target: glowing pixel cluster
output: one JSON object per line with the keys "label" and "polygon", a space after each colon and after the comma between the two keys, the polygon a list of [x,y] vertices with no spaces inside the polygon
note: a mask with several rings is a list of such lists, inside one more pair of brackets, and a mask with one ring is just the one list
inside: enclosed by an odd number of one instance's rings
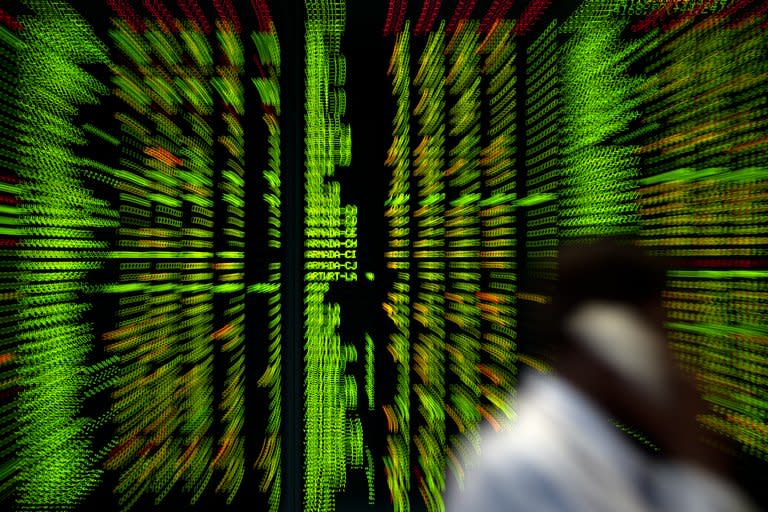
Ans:
{"label": "glowing pixel cluster", "polygon": [[[756,35],[765,23],[765,12],[756,6],[662,6],[644,18],[620,10],[616,1],[586,1],[566,18],[553,17],[536,26],[536,20],[548,2],[533,2],[522,11],[527,21],[472,22],[470,2],[461,2],[447,26],[435,15],[435,5],[424,1],[414,28],[403,17],[403,2],[391,1],[384,32],[394,45],[389,70],[396,109],[391,146],[385,162],[392,176],[385,212],[389,226],[387,263],[394,280],[383,306],[391,322],[389,350],[398,373],[396,394],[383,404],[389,434],[384,464],[395,510],[410,510],[413,493],[407,470],[407,456],[419,465],[412,479],[428,510],[440,510],[439,494],[445,473],[461,480],[463,456],[475,447],[472,430],[479,418],[499,428],[515,415],[507,400],[513,391],[517,344],[517,300],[544,304],[550,299],[533,290],[518,290],[516,265],[524,261],[526,272],[542,280],[556,280],[555,257],[562,238],[631,235],[654,252],[673,258],[675,279],[667,297],[670,336],[687,368],[697,372],[716,413],[703,422],[737,440],[752,454],[760,456],[761,332],[755,323],[761,310],[764,257],[762,226],[765,153],[763,91],[765,50]],[[521,354],[519,361],[546,370],[541,362]],[[523,59],[514,51],[519,37],[525,37]],[[517,236],[518,214],[523,216],[524,232]],[[514,121],[520,111],[525,114],[519,131]],[[523,65],[524,83],[516,82]],[[446,466],[443,474],[432,463]],[[499,1],[491,9],[504,10]]]}
{"label": "glowing pixel cluster", "polygon": [[387,219],[388,235],[388,250],[385,254],[388,269],[397,273],[383,306],[393,326],[387,347],[396,365],[396,392],[390,403],[382,404],[387,423],[387,447],[383,459],[387,477],[387,483],[395,510],[402,511],[409,510],[410,468],[410,335],[411,317],[410,313],[411,289],[410,255],[412,250],[410,229],[411,159],[410,92],[411,84],[410,49],[410,21],[404,21],[404,31],[398,33],[394,42],[388,73],[391,78],[396,107],[392,142],[385,163],[388,168],[392,169],[384,215]]}
{"label": "glowing pixel cluster", "polygon": [[[186,18],[178,19],[162,4],[147,4],[145,16],[123,1],[110,4],[116,13],[110,35],[118,53],[111,66],[114,96],[122,102],[113,115],[121,132],[119,160],[103,169],[114,177],[119,199],[120,222],[115,250],[110,253],[120,279],[102,288],[119,302],[117,327],[102,334],[108,350],[122,361],[110,404],[116,420],[116,439],[104,466],[120,474],[115,492],[124,510],[150,497],[158,505],[171,496],[183,495],[193,504],[209,491],[222,496],[226,504],[236,501],[248,472],[257,468],[261,474],[260,490],[273,510],[279,506],[280,480],[280,387],[281,296],[281,183],[279,101],[280,49],[267,6],[262,1],[254,4],[260,29],[244,39],[241,20],[231,1],[216,2],[212,21],[194,0],[178,3]],[[254,462],[246,461],[245,433],[249,385],[267,390],[269,414],[264,415],[262,448]],[[265,134],[260,153],[248,150],[253,135],[246,133],[246,86],[253,86],[264,110]],[[246,309],[258,303],[268,327],[246,346]],[[247,232],[264,234],[256,254],[264,262],[251,278],[246,276]],[[246,184],[261,186],[262,193],[246,213]],[[247,80],[248,58],[257,61],[260,75]],[[264,354],[258,364],[248,363],[249,354]],[[261,231],[251,227],[262,224],[270,227]]]}
{"label": "glowing pixel cluster", "polygon": [[[391,144],[385,162],[391,175],[385,209],[389,233],[386,260],[394,279],[383,306],[391,323],[388,348],[396,374],[395,395],[382,398],[388,433],[384,466],[394,510],[412,510],[415,491],[428,510],[442,510],[447,478],[462,481],[466,460],[479,450],[478,426],[483,422],[497,429],[505,428],[513,417],[507,401],[515,383],[516,313],[516,181],[517,56],[513,22],[498,19],[485,32],[478,21],[470,19],[474,2],[458,5],[451,22],[434,22],[434,7],[425,3],[414,28],[408,19],[394,35],[389,71],[396,110]],[[395,30],[401,7],[391,3],[392,17],[385,32]]]}
{"label": "glowing pixel cluster", "polygon": [[86,132],[74,123],[81,107],[98,103],[107,90],[84,69],[88,65],[106,62],[106,49],[77,12],[65,5],[56,7],[47,2],[27,1],[18,20],[11,18],[0,28],[3,110],[0,235],[2,239],[2,286],[1,353],[3,423],[0,499],[26,511],[52,507],[61,510],[74,509],[99,483],[102,472],[99,465],[105,455],[94,434],[107,419],[106,415],[85,416],[82,411],[89,397],[113,378],[108,369],[88,364],[95,339],[90,319],[91,301],[89,276],[104,265],[106,243],[98,239],[98,231],[116,226],[116,213],[85,186],[92,164],[78,151],[86,142]]}
{"label": "glowing pixel cluster", "polygon": [[713,413],[701,421],[738,442],[750,454],[765,461],[768,451],[761,421],[767,409],[761,398],[766,391],[764,352],[765,333],[760,320],[765,311],[766,184],[768,179],[765,130],[766,50],[759,34],[766,22],[765,9],[744,3],[689,16],[678,15],[673,22],[661,22],[662,28],[648,31],[654,37],[654,56],[644,68],[648,79],[640,86],[645,114],[638,128],[642,133],[636,151],[649,170],[638,186],[641,243],[655,253],[672,258],[675,267],[670,273],[666,300],[669,322],[669,335],[683,364],[698,376],[705,398],[713,405]]}
{"label": "glowing pixel cluster", "polygon": [[559,231],[562,237],[588,237],[634,233],[637,225],[635,195],[638,158],[634,154],[634,148],[628,145],[616,143],[616,136],[623,133],[631,122],[640,115],[632,108],[638,101],[633,96],[640,79],[627,77],[627,69],[633,60],[642,56],[642,40],[626,46],[620,43],[620,35],[627,23],[622,24],[600,9],[605,3],[586,1],[560,30],[570,34],[562,59],[561,68],[563,99],[562,124],[563,132],[562,153],[563,177],[561,182]]}
{"label": "glowing pixel cluster", "polygon": [[554,18],[526,50],[526,58],[525,149],[526,195],[518,205],[526,206],[525,215],[527,231],[525,238],[525,256],[532,274],[545,279],[554,279],[556,275],[554,259],[557,253],[559,232],[558,228],[559,220],[558,196],[562,171],[561,149],[557,134],[562,133],[562,80],[559,72],[563,49],[557,42],[559,30],[558,20]]}
{"label": "glowing pixel cluster", "polygon": [[[670,262],[665,300],[669,338],[682,365],[694,375],[713,411],[700,419],[759,463],[768,462],[766,431],[768,272],[766,218],[768,211],[767,2],[583,0],[565,15],[549,0],[475,2],[390,0],[380,14],[385,53],[365,55],[388,79],[389,95],[369,102],[389,131],[382,155],[353,154],[356,112],[347,112],[362,94],[348,27],[357,21],[347,0],[306,0],[298,7],[265,0],[105,0],[91,4],[112,13],[102,19],[76,2],[25,0],[0,7],[0,473],[0,501],[15,510],[74,510],[101,495],[120,511],[173,507],[280,510],[286,498],[316,512],[358,507],[444,511],[443,491],[461,481],[480,445],[481,428],[503,430],[515,419],[514,395],[519,365],[548,369],[526,350],[536,345],[528,312],[551,298],[530,285],[557,279],[556,252],[564,240],[622,234]],[[375,204],[348,183],[354,172],[387,179],[384,204]],[[352,318],[358,298],[376,300],[381,318]],[[374,254],[357,244],[380,236],[384,254]],[[301,25],[304,38],[285,39],[281,28]],[[380,216],[382,233],[360,232]],[[299,79],[285,84],[286,66]]]}
{"label": "glowing pixel cluster", "polygon": [[[346,3],[341,0],[306,0],[305,47],[304,46],[306,73],[305,97],[304,238],[304,273],[303,286],[304,308],[304,507],[308,510],[328,511],[336,509],[335,495],[345,489],[348,469],[364,470],[370,475],[371,457],[364,442],[362,424],[358,409],[358,379],[346,368],[358,359],[357,347],[340,336],[342,304],[328,300],[329,291],[338,284],[358,281],[357,254],[357,205],[341,203],[341,183],[335,177],[337,168],[350,166],[351,160],[351,128],[341,120],[346,112],[346,60],[341,44],[346,22]],[[369,497],[372,493],[372,481],[369,477]]]}
{"label": "glowing pixel cluster", "polygon": [[[178,482],[190,496],[190,502],[196,502],[211,482],[216,448],[212,437],[214,352],[209,336],[222,332],[214,328],[213,300],[214,288],[214,130],[212,124],[217,85],[221,95],[225,89],[225,80],[214,67],[213,46],[195,21],[175,31],[168,21],[161,17],[142,20],[138,31],[124,18],[115,18],[111,36],[126,58],[113,65],[115,95],[124,100],[126,108],[116,114],[124,134],[120,166],[126,169],[120,176],[121,224],[118,243],[120,260],[135,259],[135,263],[121,263],[121,281],[110,290],[121,295],[120,326],[104,335],[110,351],[133,363],[122,370],[113,408],[117,411],[119,443],[106,466],[121,473],[117,491],[123,506],[129,508],[145,493],[152,493],[159,504]],[[182,66],[182,55],[191,54],[195,66]],[[182,110],[187,103],[193,107],[184,115]],[[169,361],[158,367],[156,360]],[[179,470],[167,471],[177,463]]]}
{"label": "glowing pixel cluster", "polygon": [[276,252],[274,260],[268,263],[266,282],[249,285],[248,291],[265,295],[267,299],[267,315],[268,362],[263,374],[259,377],[258,385],[269,390],[269,411],[265,432],[265,439],[255,464],[262,472],[259,491],[269,494],[268,501],[271,510],[277,510],[280,505],[281,481],[282,431],[281,424],[282,404],[281,381],[283,335],[282,330],[282,312],[283,292],[281,284],[282,262],[280,257],[282,245],[282,174],[280,102],[281,49],[277,31],[266,2],[255,2],[256,11],[259,22],[259,30],[251,33],[262,75],[253,79],[254,85],[258,90],[264,113],[262,119],[267,129],[267,164],[262,172],[265,187],[263,202],[267,212],[267,246]]}

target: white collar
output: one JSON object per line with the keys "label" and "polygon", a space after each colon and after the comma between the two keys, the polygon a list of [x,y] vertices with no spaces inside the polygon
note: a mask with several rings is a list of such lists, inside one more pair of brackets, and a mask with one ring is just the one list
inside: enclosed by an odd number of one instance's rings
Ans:
{"label": "white collar", "polygon": [[[552,430],[562,436],[564,442],[595,464],[608,468],[621,468],[626,475],[639,476],[648,471],[651,460],[627,440],[626,435],[620,432],[604,409],[585,393],[564,378],[556,374],[541,374],[532,372],[521,376],[521,384],[517,397],[517,410],[520,418],[524,421],[548,423],[553,426]],[[529,428],[536,428],[532,423]]]}

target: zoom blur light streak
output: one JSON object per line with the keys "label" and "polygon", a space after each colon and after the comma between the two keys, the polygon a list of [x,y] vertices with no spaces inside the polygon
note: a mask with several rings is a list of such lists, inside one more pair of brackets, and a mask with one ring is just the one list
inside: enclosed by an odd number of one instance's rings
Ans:
{"label": "zoom blur light streak", "polygon": [[446,381],[445,398],[441,398],[446,415],[446,439],[441,462],[445,466],[449,460],[460,467],[448,464],[458,475],[461,471],[461,453],[468,445],[479,451],[479,436],[475,428],[486,409],[479,405],[482,391],[480,352],[482,322],[480,305],[481,257],[488,253],[481,245],[481,219],[479,215],[482,192],[481,168],[479,164],[481,149],[481,133],[482,89],[479,21],[460,19],[446,46],[447,66],[445,85],[449,104],[447,130],[448,140],[452,142],[444,173],[447,184],[447,207],[445,213],[445,257],[447,261],[445,295],[446,364],[444,369]]}
{"label": "zoom blur light streak", "polygon": [[[119,62],[113,65],[114,94],[124,102],[115,116],[121,127],[123,141],[118,180],[121,220],[117,250],[111,255],[120,266],[120,280],[105,290],[120,297],[119,327],[103,335],[108,349],[132,364],[122,366],[113,396],[117,422],[118,442],[105,466],[120,473],[116,492],[123,510],[129,508],[147,494],[159,505],[171,492],[183,492],[193,504],[211,487],[230,504],[236,497],[246,471],[243,434],[245,398],[245,228],[245,135],[242,119],[245,113],[245,54],[239,18],[230,2],[216,2],[216,18],[211,24],[195,3],[185,2],[182,8],[192,15],[178,21],[160,4],[146,6],[152,17],[144,17],[125,4],[113,2],[117,14],[110,35],[120,54]],[[274,480],[274,457],[268,456],[270,472],[266,487]],[[216,387],[216,368],[224,368],[221,386]],[[265,288],[253,285],[250,291],[263,292]],[[274,294],[280,287],[273,284],[268,290]]]}
{"label": "zoom blur light streak", "polygon": [[[526,1],[519,21],[505,19],[513,1],[494,0],[483,18],[473,0],[460,1],[448,23],[441,22],[444,2],[391,0],[383,34],[391,45],[392,140],[380,171],[391,176],[383,211],[387,232],[383,335],[368,328],[358,341],[344,339],[346,304],[330,297],[357,287],[357,206],[342,203],[351,161],[350,127],[346,123],[345,0],[306,0],[306,38],[289,46],[306,50],[306,163],[285,180],[280,147],[286,136],[283,112],[304,114],[299,106],[281,104],[281,47],[265,0],[247,1],[257,15],[240,18],[232,0],[105,0],[118,13],[105,46],[92,32],[86,9],[79,15],[64,1],[27,0],[0,8],[0,379],[0,500],[28,510],[72,508],[99,493],[112,491],[122,509],[167,508],[185,501],[204,508],[214,499],[236,508],[258,492],[256,507],[279,511],[283,474],[305,482],[304,507],[328,512],[355,494],[371,506],[442,511],[442,489],[463,477],[464,460],[478,450],[479,426],[503,429],[514,416],[515,363],[537,364],[518,349],[518,324],[528,324],[525,301],[546,302],[549,298],[517,287],[524,269],[545,280],[556,279],[555,256],[562,240],[625,233],[672,264],[665,296],[670,340],[683,366],[695,374],[713,410],[701,422],[733,439],[743,451],[768,463],[766,432],[768,273],[768,183],[766,3],[762,2],[585,0],[569,18],[540,18],[549,0]],[[304,446],[287,446],[283,440],[282,353],[304,342]],[[282,182],[304,179],[304,208],[304,237],[294,240],[305,259],[302,287],[286,291]],[[285,296],[304,298],[304,336],[286,340],[281,329]],[[300,452],[305,465],[282,467],[280,460]],[[350,481],[368,484],[367,497]],[[112,72],[102,84],[93,77]],[[117,489],[98,489],[116,480]]]}
{"label": "zoom blur light streak", "polygon": [[446,223],[446,135],[446,100],[445,23],[441,22],[435,29],[428,31],[413,81],[417,93],[413,113],[418,126],[413,173],[417,186],[418,207],[413,213],[416,229],[413,245],[413,256],[416,262],[415,297],[413,304],[413,341],[412,370],[415,375],[412,390],[419,416],[412,421],[414,434],[412,440],[415,447],[416,485],[429,511],[441,509],[444,478],[446,436],[445,409],[446,377],[445,373],[446,345],[445,285],[446,271],[445,245]]}
{"label": "zoom blur light streak", "polygon": [[560,210],[559,235],[563,237],[592,237],[631,234],[637,230],[637,217],[635,200],[639,158],[634,155],[634,147],[614,141],[640,114],[632,107],[639,103],[635,89],[643,79],[627,77],[627,69],[633,60],[643,55],[642,39],[624,47],[620,41],[620,35],[628,23],[613,19],[600,0],[586,0],[559,30],[569,36],[562,58],[563,135],[562,140],[563,175],[559,200]]}
{"label": "zoom blur light streak", "polygon": [[[0,391],[2,398],[1,407],[7,412],[3,415],[0,472],[0,501],[9,502],[14,499],[13,495],[22,461],[15,452],[17,444],[21,442],[17,399],[19,390],[19,360],[16,347],[20,344],[17,328],[18,315],[16,311],[19,297],[17,290],[17,274],[20,270],[17,249],[25,231],[20,227],[24,211],[21,205],[19,170],[16,166],[22,155],[17,144],[12,143],[14,137],[20,136],[22,132],[18,128],[14,130],[4,130],[1,139],[3,147],[3,168],[0,174],[0,243],[0,253],[4,263],[0,270],[0,332],[3,341],[0,350]],[[21,25],[15,19],[15,29],[0,23],[0,64],[3,72],[18,76],[19,62],[15,53],[25,46],[17,33]],[[0,90],[4,102],[15,103],[19,93],[13,84],[3,81]],[[1,117],[3,124],[14,126],[12,119],[18,115],[15,109],[9,109]]]}
{"label": "zoom blur light streak", "polygon": [[249,292],[264,294],[267,299],[268,315],[267,319],[268,363],[258,381],[258,385],[269,390],[269,412],[265,429],[265,439],[254,465],[262,472],[260,491],[268,495],[270,511],[279,510],[281,486],[281,416],[282,412],[281,393],[282,308],[283,292],[281,285],[282,251],[281,187],[282,179],[282,168],[280,148],[281,136],[281,111],[280,96],[281,52],[278,34],[266,3],[258,0],[255,4],[260,29],[251,34],[257,53],[257,61],[262,75],[253,78],[253,83],[258,92],[263,111],[262,120],[266,126],[267,140],[267,164],[261,173],[264,181],[263,205],[267,212],[267,243],[269,250],[275,254],[275,259],[268,262],[266,281],[249,286]]}
{"label": "zoom blur light streak", "polygon": [[[427,22],[434,13],[426,4],[420,17],[422,28],[411,31],[410,20],[404,21],[402,33],[395,28],[389,70],[396,105],[391,146],[384,164],[392,171],[385,211],[389,226],[389,245],[385,260],[394,278],[383,307],[390,321],[389,348],[397,375],[395,393],[383,406],[388,432],[384,465],[394,511],[412,510],[412,482],[429,511],[444,510],[442,496],[449,474],[460,484],[466,459],[478,451],[481,422],[495,429],[505,428],[513,417],[505,398],[514,386],[516,291],[515,257],[516,121],[517,96],[514,23],[496,19],[485,35],[476,20],[470,20],[467,6],[457,8],[453,29]],[[417,66],[411,66],[412,45],[420,49]],[[484,121],[481,111],[492,112]]]}
{"label": "zoom blur light streak", "polygon": [[559,23],[557,19],[551,21],[539,36],[528,46],[526,58],[525,143],[526,195],[518,204],[527,207],[525,214],[526,225],[525,256],[531,274],[540,279],[554,279],[556,275],[555,260],[558,244],[558,206],[557,202],[562,172],[560,145],[556,134],[562,132],[562,92],[559,71],[562,49],[558,41]]}
{"label": "zoom blur light streak", "polygon": [[[4,109],[4,167],[12,171],[3,175],[3,272],[13,272],[13,279],[3,276],[5,299],[11,304],[3,308],[3,381],[15,383],[3,390],[15,396],[15,411],[4,416],[2,497],[13,493],[19,510],[74,509],[98,484],[101,474],[93,433],[103,419],[80,416],[89,389],[104,375],[87,365],[96,339],[87,315],[92,306],[89,285],[90,272],[102,268],[107,246],[94,235],[99,228],[116,226],[115,212],[84,185],[89,164],[76,154],[76,146],[86,144],[85,131],[73,123],[82,105],[96,104],[108,90],[83,68],[88,64],[104,64],[107,60],[106,49],[83,18],[69,6],[29,0],[23,6],[28,14],[19,17],[18,34],[2,26],[2,45]],[[13,68],[18,82],[12,85],[7,81]]]}
{"label": "zoom blur light streak", "polygon": [[355,376],[346,372],[347,363],[357,361],[357,350],[353,344],[343,343],[339,330],[341,323],[341,304],[327,301],[329,292],[340,283],[357,281],[357,206],[349,204],[341,205],[341,183],[334,179],[337,167],[348,167],[351,163],[351,130],[341,119],[346,114],[346,59],[341,47],[346,21],[346,2],[342,0],[306,0],[305,5],[305,112],[304,235],[304,437],[304,506],[306,510],[329,511],[336,509],[336,494],[346,488],[347,469],[365,469],[362,425],[357,410],[358,383]]}
{"label": "zoom blur light streak", "polygon": [[392,172],[384,212],[388,226],[388,250],[385,254],[387,268],[396,274],[383,307],[392,324],[387,348],[396,366],[396,389],[391,401],[382,406],[387,422],[387,442],[386,453],[383,457],[387,482],[395,511],[405,511],[410,509],[409,491],[410,487],[410,381],[411,272],[410,261],[412,252],[410,227],[411,199],[411,154],[410,111],[411,107],[410,20],[405,20],[402,32],[396,33],[388,71],[392,84],[392,90],[396,103],[396,112],[393,121],[393,139],[384,163]]}
{"label": "zoom blur light streak", "polygon": [[478,204],[481,227],[480,279],[481,289],[476,292],[482,323],[477,358],[477,366],[481,376],[480,388],[482,395],[477,407],[486,422],[495,430],[506,428],[514,416],[507,400],[516,385],[517,313],[516,300],[517,282],[517,210],[513,201],[517,196],[517,148],[516,131],[518,126],[517,109],[519,95],[517,77],[517,44],[513,34],[515,22],[498,18],[485,36],[478,50],[484,57],[481,65],[484,87],[484,106],[490,113],[485,144],[480,153],[479,163],[483,176],[484,194]]}
{"label": "zoom blur light streak", "polygon": [[651,170],[639,183],[640,241],[649,250],[670,259],[669,285],[665,295],[669,336],[683,365],[697,374],[706,399],[712,404],[713,412],[701,420],[706,426],[727,435],[754,456],[767,461],[768,450],[763,419],[768,408],[763,399],[768,389],[766,378],[766,336],[763,320],[768,310],[765,249],[768,239],[765,235],[768,190],[767,125],[768,55],[763,38],[755,36],[766,23],[765,9],[759,14],[756,6],[743,3],[695,17],[678,16],[673,22],[658,21],[666,29],[647,32],[657,43],[644,71],[648,78],[643,87],[642,143],[636,150]]}
{"label": "zoom blur light streak", "polygon": [[222,242],[217,251],[213,270],[220,272],[216,276],[216,300],[223,302],[222,323],[216,326],[212,336],[225,356],[223,363],[226,369],[219,407],[222,431],[218,449],[211,465],[222,473],[215,491],[226,494],[228,503],[232,502],[245,476],[245,461],[243,428],[245,412],[245,294],[245,254],[246,220],[245,182],[246,174],[243,119],[245,115],[245,91],[242,79],[245,69],[245,56],[239,19],[233,10],[227,11],[222,3],[218,3],[219,18],[215,22],[220,62],[211,81],[223,105],[220,126],[226,126],[226,131],[217,140],[225,160],[218,182],[222,202],[227,204],[219,215],[222,220],[219,236]]}
{"label": "zoom blur light streak", "polygon": [[[114,67],[114,94],[125,102],[123,108],[115,114],[123,135],[119,189],[121,220],[116,258],[120,261],[120,281],[108,290],[120,295],[119,328],[104,334],[110,351],[133,363],[123,367],[114,395],[113,408],[117,411],[119,443],[105,466],[119,473],[119,482],[115,490],[125,510],[147,493],[159,504],[175,485],[181,485],[194,503],[211,482],[214,441],[209,434],[213,424],[213,352],[210,340],[213,330],[213,160],[214,146],[212,121],[214,102],[211,81],[214,70],[212,47],[196,22],[187,20],[178,32],[161,20],[132,17],[113,18],[112,40],[123,56]],[[180,66],[184,53],[191,55],[194,66]]]}

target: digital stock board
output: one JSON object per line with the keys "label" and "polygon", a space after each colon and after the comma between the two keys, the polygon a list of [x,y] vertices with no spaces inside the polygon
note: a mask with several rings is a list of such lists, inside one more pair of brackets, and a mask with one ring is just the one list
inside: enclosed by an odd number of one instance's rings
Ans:
{"label": "digital stock board", "polygon": [[[565,241],[622,236],[670,263],[664,295],[668,339],[680,364],[694,374],[711,411],[698,420],[736,446],[741,483],[759,500],[765,500],[768,471],[768,2],[762,0],[454,0],[290,0],[22,0],[0,4],[0,502],[4,510],[96,510],[443,511],[445,489],[462,481],[467,462],[479,449],[481,428],[505,430],[515,421],[514,395],[520,371],[547,371],[536,315],[557,278],[557,252]],[[653,448],[652,443],[627,426],[627,435]]]}

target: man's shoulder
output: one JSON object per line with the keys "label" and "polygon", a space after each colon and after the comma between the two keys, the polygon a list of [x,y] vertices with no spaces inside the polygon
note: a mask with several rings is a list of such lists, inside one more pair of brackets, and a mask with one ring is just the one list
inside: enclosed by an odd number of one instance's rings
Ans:
{"label": "man's shoulder", "polygon": [[470,510],[498,511],[507,510],[536,510],[546,502],[559,501],[563,498],[556,474],[551,467],[551,460],[540,450],[536,450],[536,443],[527,443],[514,429],[510,432],[494,432],[484,440],[481,450],[474,462],[465,466],[465,477],[459,488],[452,489],[447,502],[449,511]]}
{"label": "man's shoulder", "polygon": [[472,458],[466,461],[465,474],[486,486],[500,485],[509,486],[513,482],[524,482],[533,479],[543,479],[552,472],[552,466],[558,466],[556,459],[566,452],[558,444],[557,434],[550,425],[546,425],[527,414],[522,414],[504,430],[496,431],[488,427],[481,430],[479,447]]}

